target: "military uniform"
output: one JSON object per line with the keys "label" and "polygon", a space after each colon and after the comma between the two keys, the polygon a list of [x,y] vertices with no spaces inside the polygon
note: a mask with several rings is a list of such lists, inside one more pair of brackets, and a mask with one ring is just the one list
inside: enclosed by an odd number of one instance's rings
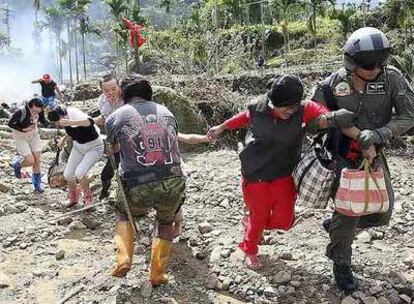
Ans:
{"label": "military uniform", "polygon": [[[365,90],[361,92],[354,88],[352,82],[352,75],[342,68],[317,85],[311,99],[324,103],[332,110],[343,108],[356,113],[355,126],[361,130],[371,130],[386,127],[391,130],[393,137],[397,137],[414,127],[414,92],[410,85],[398,69],[387,65],[375,80],[367,83]],[[376,214],[359,217],[350,217],[334,212],[329,230],[330,240],[326,255],[338,265],[351,266],[352,245],[356,229],[384,225],[388,224],[392,213],[394,198],[389,172],[381,147],[377,147],[379,154],[377,165],[383,168],[385,174],[387,189],[389,196],[390,207],[388,212],[383,214]],[[352,168],[358,168],[363,158],[361,154],[355,159],[350,160],[346,155],[349,151],[350,139],[343,135],[339,140],[336,156],[338,161],[336,181],[333,191],[334,196],[338,187],[341,169],[345,167]]]}

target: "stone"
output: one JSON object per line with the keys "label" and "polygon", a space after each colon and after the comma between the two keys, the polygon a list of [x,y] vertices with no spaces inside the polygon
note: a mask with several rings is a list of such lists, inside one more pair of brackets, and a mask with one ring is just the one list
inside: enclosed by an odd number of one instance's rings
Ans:
{"label": "stone", "polygon": [[73,220],[71,217],[65,217],[57,220],[58,225],[66,226],[70,224]]}
{"label": "stone", "polygon": [[64,259],[65,253],[66,252],[62,249],[58,250],[55,254],[55,256],[56,260],[60,260]]}
{"label": "stone", "polygon": [[212,225],[210,223],[206,222],[203,222],[198,225],[198,229],[201,234],[206,234],[212,231],[213,229]]}
{"label": "stone", "polygon": [[282,271],[284,270],[280,271],[275,275],[273,276],[272,281],[274,283],[279,284],[283,284],[287,283],[291,280],[292,276],[292,273],[289,271]]}
{"label": "stone", "polygon": [[383,289],[380,285],[376,285],[374,286],[369,289],[369,293],[370,295],[374,295],[379,293],[383,291]]}
{"label": "stone", "polygon": [[293,256],[292,253],[288,252],[284,252],[286,253],[282,253],[280,256],[281,259],[283,260],[287,260],[291,261],[293,260]]}
{"label": "stone", "polygon": [[82,223],[89,229],[93,230],[100,226],[100,224],[97,220],[93,219],[90,217],[85,217],[82,219]]}
{"label": "stone", "polygon": [[230,286],[233,282],[231,278],[226,277],[223,281],[222,284],[222,289],[224,290],[228,290]]}
{"label": "stone", "polygon": [[328,284],[324,284],[323,283],[322,288],[325,292],[330,290],[331,288]]}
{"label": "stone", "polygon": [[299,281],[290,281],[290,285],[291,285],[296,288],[300,287],[301,286],[301,282]]}
{"label": "stone", "polygon": [[202,117],[199,113],[199,109],[186,97],[180,94],[176,91],[171,88],[158,86],[153,86],[154,93],[152,99],[166,106],[174,115],[177,120],[180,127],[180,132],[187,133],[194,133],[205,132],[206,123]]}
{"label": "stone", "polygon": [[152,293],[152,289],[153,289],[151,282],[146,280],[142,285],[140,291],[141,296],[145,298],[147,298],[151,297]]}
{"label": "stone", "polygon": [[0,273],[0,289],[2,289],[6,288],[10,286],[10,278],[5,274],[1,272]]}
{"label": "stone", "polygon": [[407,303],[409,304],[411,303],[411,299],[408,295],[402,294],[400,294],[399,297],[403,302],[403,303]]}
{"label": "stone", "polygon": [[218,284],[218,280],[217,275],[213,273],[214,274],[210,274],[207,278],[207,280],[206,285],[208,289],[214,289],[216,288]]}
{"label": "stone", "polygon": [[209,261],[210,263],[214,263],[220,260],[222,249],[222,247],[220,246],[215,246],[211,252]]}
{"label": "stone", "polygon": [[362,232],[358,234],[357,239],[360,242],[365,243],[369,243],[371,241],[372,237],[370,233],[364,230],[363,232],[362,230]]}
{"label": "stone", "polygon": [[226,198],[222,200],[219,205],[220,206],[227,209],[228,208],[230,207],[230,204],[228,199]]}
{"label": "stone", "polygon": [[79,230],[83,230],[87,228],[82,222],[78,220],[75,220],[73,221],[68,225],[68,229],[71,231]]}
{"label": "stone", "polygon": [[25,249],[30,245],[24,242],[22,242],[21,244],[20,242],[19,248],[21,249]]}
{"label": "stone", "polygon": [[240,284],[243,280],[243,277],[241,275],[237,275],[235,278],[235,280],[234,280],[236,284]]}
{"label": "stone", "polygon": [[229,249],[223,249],[220,254],[220,256],[224,258],[228,258],[230,256],[231,252],[231,250]]}
{"label": "stone", "polygon": [[341,303],[342,304],[358,304],[358,301],[356,300],[351,296],[348,296],[342,300]]}
{"label": "stone", "polygon": [[397,279],[397,281],[404,284],[408,282],[407,277],[403,272],[394,270],[392,270],[389,272],[389,276],[395,279]]}
{"label": "stone", "polygon": [[377,302],[379,303],[377,304],[390,304],[390,303],[385,297],[382,297],[378,298]]}
{"label": "stone", "polygon": [[378,302],[376,298],[374,297],[365,297],[361,299],[363,303],[364,304],[378,304]]}
{"label": "stone", "polygon": [[6,193],[10,191],[10,187],[5,184],[6,183],[0,182],[0,192]]}
{"label": "stone", "polygon": [[264,289],[264,294],[266,298],[272,298],[276,296],[277,296],[277,290],[276,290],[271,286],[269,286]]}

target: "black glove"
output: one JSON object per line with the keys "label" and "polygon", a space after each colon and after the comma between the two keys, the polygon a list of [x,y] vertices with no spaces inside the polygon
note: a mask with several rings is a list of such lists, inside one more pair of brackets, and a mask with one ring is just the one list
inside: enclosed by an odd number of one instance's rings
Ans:
{"label": "black glove", "polygon": [[328,113],[326,116],[329,126],[335,127],[346,128],[352,127],[354,125],[353,122],[355,118],[355,113],[347,110],[345,109],[339,109],[339,110],[332,112]]}
{"label": "black glove", "polygon": [[368,149],[369,146],[374,144],[379,145],[385,144],[392,137],[392,133],[390,129],[386,127],[382,127],[374,130],[368,130],[368,129],[361,131],[357,139],[358,143],[362,146],[363,149]]}

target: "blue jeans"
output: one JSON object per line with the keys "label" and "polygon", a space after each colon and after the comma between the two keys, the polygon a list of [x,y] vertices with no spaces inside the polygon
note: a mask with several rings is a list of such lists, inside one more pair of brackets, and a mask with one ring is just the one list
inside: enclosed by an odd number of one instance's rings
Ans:
{"label": "blue jeans", "polygon": [[43,103],[44,107],[49,108],[47,109],[52,110],[56,109],[57,105],[56,97],[54,96],[51,96],[47,97],[43,97],[41,98]]}

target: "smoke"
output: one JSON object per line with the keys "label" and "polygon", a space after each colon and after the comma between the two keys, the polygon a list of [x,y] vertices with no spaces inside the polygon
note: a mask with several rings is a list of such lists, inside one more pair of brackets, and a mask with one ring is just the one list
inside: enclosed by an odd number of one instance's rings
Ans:
{"label": "smoke", "polygon": [[[6,55],[0,56],[0,102],[4,101],[10,104],[19,103],[30,98],[36,93],[40,95],[40,84],[31,84],[32,80],[39,79],[43,74],[47,73],[53,76],[55,72],[54,48],[50,44],[50,35],[48,30],[44,30],[36,36],[34,35],[35,27],[34,28],[35,12],[31,5],[27,5],[24,9],[20,8],[16,9],[11,12],[10,28],[11,30],[10,35],[12,44]],[[38,17],[41,18],[40,12]],[[9,6],[13,9],[12,5]]]}

